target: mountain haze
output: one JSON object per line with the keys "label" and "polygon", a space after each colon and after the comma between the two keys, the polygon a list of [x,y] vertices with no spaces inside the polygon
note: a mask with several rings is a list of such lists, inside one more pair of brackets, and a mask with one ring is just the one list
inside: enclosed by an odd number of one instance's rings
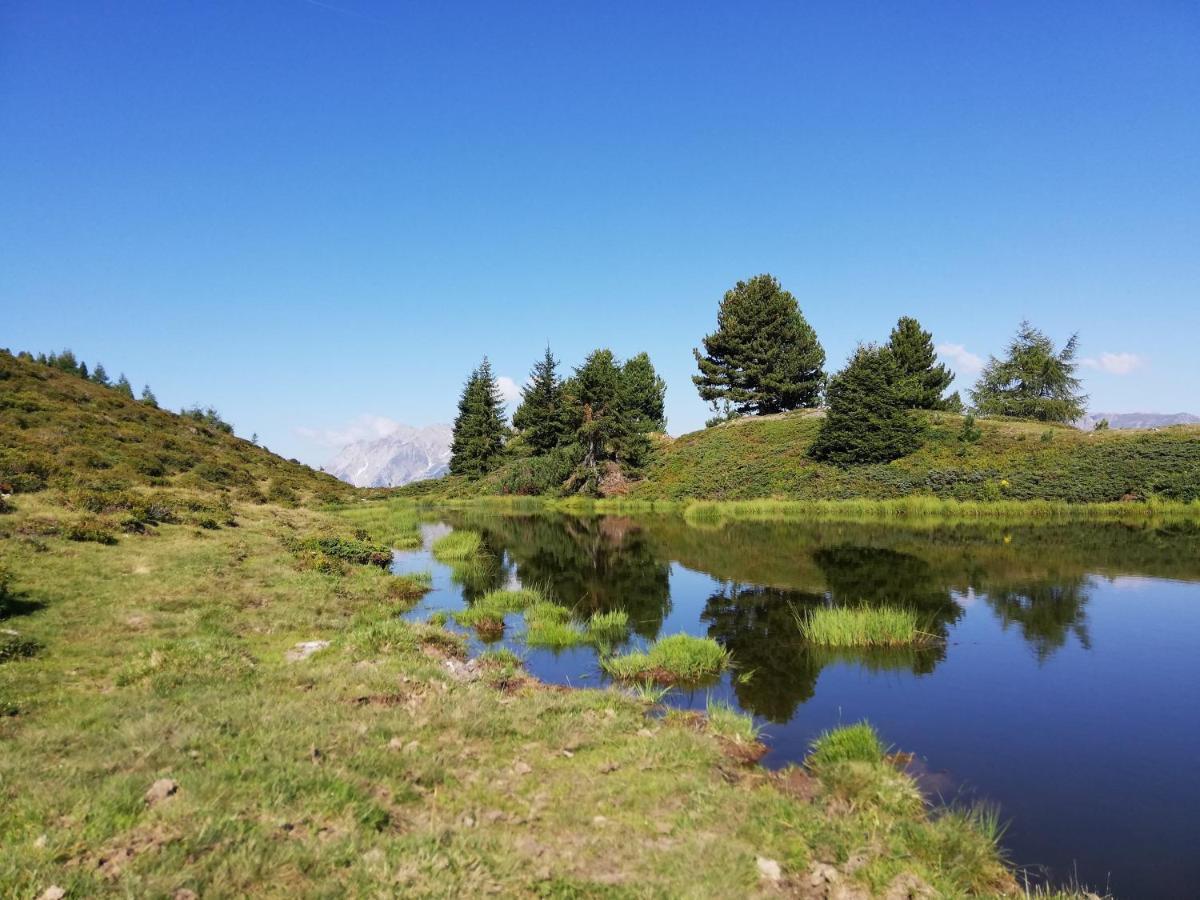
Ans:
{"label": "mountain haze", "polygon": [[401,425],[386,436],[354,442],[346,446],[324,467],[324,471],[357,487],[394,487],[416,481],[440,477],[448,472],[452,431],[450,425],[437,424],[419,428]]}
{"label": "mountain haze", "polygon": [[1171,414],[1142,412],[1116,413],[1109,412],[1095,412],[1087,415],[1077,424],[1085,430],[1093,430],[1099,421],[1106,419],[1111,429],[1146,429],[1188,424],[1200,424],[1200,416],[1187,413],[1175,413]]}

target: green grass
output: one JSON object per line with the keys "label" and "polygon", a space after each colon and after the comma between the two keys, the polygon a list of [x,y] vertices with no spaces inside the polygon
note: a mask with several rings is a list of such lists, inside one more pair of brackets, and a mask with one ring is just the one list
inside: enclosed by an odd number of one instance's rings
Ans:
{"label": "green grass", "polygon": [[854,724],[824,731],[813,741],[807,763],[816,769],[838,763],[851,762],[877,763],[883,761],[886,751],[875,729],[865,721]]}
{"label": "green grass", "polygon": [[594,613],[588,621],[587,626],[588,637],[594,641],[615,643],[622,641],[628,636],[629,614],[623,610],[613,610],[611,611]]}
{"label": "green grass", "polygon": [[528,646],[559,650],[586,643],[589,637],[584,628],[578,623],[572,620],[556,620],[549,617],[528,622],[524,638],[525,642]]}
{"label": "green grass", "polygon": [[646,651],[610,657],[602,660],[602,668],[616,680],[640,682],[649,680],[659,683],[696,682],[716,676],[728,665],[729,658],[726,650],[714,640],[683,634],[678,634],[659,639],[648,647]]}
{"label": "green grass", "polygon": [[482,538],[480,534],[474,531],[456,530],[436,540],[431,547],[434,557],[442,561],[450,562],[470,560],[482,551]]}
{"label": "green grass", "polygon": [[706,703],[706,714],[709,728],[714,734],[732,741],[744,743],[755,743],[760,739],[761,727],[754,721],[753,717],[738,711],[727,703],[710,699]]}
{"label": "green grass", "polygon": [[465,609],[454,613],[453,618],[461,625],[475,628],[483,634],[494,635],[503,630],[504,619],[507,614],[521,611],[532,606],[545,603],[543,596],[539,591],[531,589],[504,589],[490,592],[477,600]]}
{"label": "green grass", "polygon": [[932,642],[936,637],[921,630],[917,614],[913,610],[896,607],[864,607],[820,607],[802,612],[796,611],[795,615],[799,629],[806,641],[822,647],[895,647],[910,646]]}

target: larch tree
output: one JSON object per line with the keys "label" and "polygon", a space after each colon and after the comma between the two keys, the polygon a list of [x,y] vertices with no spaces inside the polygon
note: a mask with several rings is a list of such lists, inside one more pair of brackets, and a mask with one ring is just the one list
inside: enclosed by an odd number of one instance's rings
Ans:
{"label": "larch tree", "polygon": [[977,410],[983,415],[1000,415],[1051,422],[1071,423],[1084,415],[1087,396],[1081,392],[1081,380],[1076,376],[1078,336],[1073,334],[1061,350],[1057,350],[1049,337],[1024,320],[1011,341],[1004,359],[990,358],[971,394]]}
{"label": "larch tree", "polygon": [[700,374],[692,377],[702,399],[727,416],[748,414],[759,415],[818,405],[825,382],[825,354],[813,329],[804,318],[793,295],[782,289],[777,279],[765,273],[738,284],[723,297],[717,315],[717,330],[703,339],[704,351],[693,350]]}

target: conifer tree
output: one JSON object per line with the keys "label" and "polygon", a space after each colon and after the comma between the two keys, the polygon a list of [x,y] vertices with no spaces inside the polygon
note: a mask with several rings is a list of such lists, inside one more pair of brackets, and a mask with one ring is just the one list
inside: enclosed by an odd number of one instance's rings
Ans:
{"label": "conifer tree", "polygon": [[938,363],[930,332],[923,330],[915,318],[906,316],[900,318],[891,332],[887,348],[890,352],[896,365],[899,395],[907,407],[917,409],[948,409],[954,403],[948,398],[943,398],[943,394],[954,378],[954,373]]}
{"label": "conifer tree", "polygon": [[739,283],[725,294],[718,311],[718,330],[703,339],[704,353],[693,351],[701,374],[692,377],[702,399],[719,409],[723,407],[737,414],[766,414],[817,405],[824,385],[825,354],[814,331],[801,314],[795,298],[767,273]]}
{"label": "conifer tree", "polygon": [[88,368],[85,362],[81,361],[80,360],[77,373],[83,380],[89,380],[90,377]]}
{"label": "conifer tree", "polygon": [[121,373],[116,383],[113,388],[130,399],[134,398],[133,390],[131,385],[124,373]]}
{"label": "conifer tree", "polygon": [[658,376],[647,353],[643,352],[627,360],[622,367],[622,405],[628,415],[630,428],[641,433],[666,430],[664,407],[666,385],[662,378]]}
{"label": "conifer tree", "polygon": [[503,402],[489,360],[485,356],[480,366],[472,372],[464,387],[454,424],[450,468],[452,474],[479,477],[497,466],[504,451],[504,443],[507,432],[503,414]]}
{"label": "conifer tree", "polygon": [[563,385],[556,372],[558,363],[547,345],[544,357],[534,365],[529,382],[522,390],[522,401],[514,413],[512,420],[513,427],[519,431],[527,444],[535,455],[547,453],[563,442],[567,432],[563,406]]}
{"label": "conifer tree", "polygon": [[844,465],[886,462],[915,451],[919,445],[919,427],[906,407],[898,385],[897,368],[889,350],[875,345],[860,346],[847,366],[831,379],[828,390],[828,411],[810,451],[814,458]]}
{"label": "conifer tree", "polygon": [[91,375],[91,379],[94,383],[106,386],[110,386],[110,382],[104,367],[101,363],[97,363]]}
{"label": "conifer tree", "polygon": [[148,384],[143,387],[141,395],[141,402],[154,408],[158,408],[158,403],[156,398]]}
{"label": "conifer tree", "polygon": [[1025,320],[1010,343],[1005,360],[990,358],[971,394],[978,412],[987,415],[1002,415],[1043,421],[1069,423],[1083,416],[1087,396],[1080,391],[1081,382],[1075,375],[1076,367],[1077,335],[1072,335],[1060,352],[1055,350],[1053,341]]}
{"label": "conifer tree", "polygon": [[599,462],[615,458],[627,424],[623,419],[620,406],[621,371],[610,349],[598,349],[589,354],[583,365],[576,368],[574,375],[567,383],[566,392],[569,420],[572,424],[575,437],[583,451],[582,465],[594,481]]}

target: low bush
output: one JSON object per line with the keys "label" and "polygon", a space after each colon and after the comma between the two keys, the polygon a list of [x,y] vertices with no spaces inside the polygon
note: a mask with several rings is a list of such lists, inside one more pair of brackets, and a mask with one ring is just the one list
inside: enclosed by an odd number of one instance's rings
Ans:
{"label": "low bush", "polygon": [[42,649],[42,645],[38,641],[23,637],[15,632],[8,630],[0,630],[0,664],[16,659],[32,657]]}
{"label": "low bush", "polygon": [[335,560],[360,565],[374,565],[385,569],[391,564],[392,554],[389,548],[363,540],[335,536],[318,535],[288,540],[288,548],[298,554],[307,554],[318,553]]}
{"label": "low bush", "polygon": [[92,542],[104,545],[112,545],[117,543],[117,537],[108,524],[99,519],[91,517],[84,517],[66,525],[62,530],[62,536],[70,540],[80,542]]}

